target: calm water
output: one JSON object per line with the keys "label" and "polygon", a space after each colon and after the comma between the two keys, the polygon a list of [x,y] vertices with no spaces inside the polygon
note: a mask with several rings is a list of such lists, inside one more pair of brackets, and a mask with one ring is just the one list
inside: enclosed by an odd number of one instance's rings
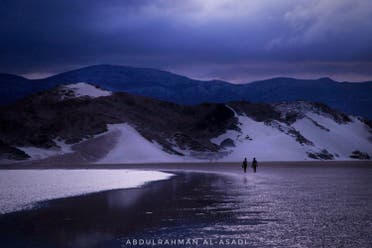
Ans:
{"label": "calm water", "polygon": [[[372,167],[281,167],[260,168],[257,174],[249,173],[245,175],[233,174],[229,175],[200,173],[178,173],[170,180],[148,184],[140,189],[118,190],[45,202],[37,209],[0,216],[0,247],[145,247],[145,245],[128,245],[128,240],[175,239],[211,239],[213,243],[222,240],[244,240],[246,247],[372,247]],[[228,245],[217,245],[217,247],[244,247],[241,245]],[[199,247],[195,246],[180,245],[177,247]]]}

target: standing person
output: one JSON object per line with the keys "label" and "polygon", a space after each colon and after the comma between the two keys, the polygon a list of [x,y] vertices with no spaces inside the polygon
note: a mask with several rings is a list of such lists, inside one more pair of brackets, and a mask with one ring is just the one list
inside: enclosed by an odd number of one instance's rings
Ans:
{"label": "standing person", "polygon": [[245,158],[243,162],[242,167],[244,170],[244,172],[245,174],[248,166],[247,158]]}
{"label": "standing person", "polygon": [[255,174],[257,169],[258,163],[257,161],[256,158],[253,158],[252,165],[254,172]]}

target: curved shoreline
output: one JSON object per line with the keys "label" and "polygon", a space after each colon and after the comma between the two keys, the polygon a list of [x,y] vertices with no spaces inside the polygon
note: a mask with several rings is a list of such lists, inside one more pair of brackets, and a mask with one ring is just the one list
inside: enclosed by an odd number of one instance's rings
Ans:
{"label": "curved shoreline", "polygon": [[304,247],[327,245],[341,247],[368,247],[372,212],[368,207],[371,202],[371,178],[370,167],[336,167],[332,166],[318,167],[303,166],[293,167],[265,166],[256,173],[242,174],[240,170],[231,170],[233,177],[220,174],[218,170],[206,170],[207,173],[174,172],[175,176],[167,180],[150,183],[140,188],[108,191],[48,201],[42,208],[0,216],[0,244],[4,247],[15,247],[17,243],[19,247],[41,247],[64,247],[68,244],[73,247],[129,247],[124,245],[128,239],[216,238],[241,238],[254,247],[280,246],[285,247],[299,246]]}
{"label": "curved shoreline", "polygon": [[[171,163],[166,163],[162,162],[156,163],[126,163],[128,164],[118,163],[101,164],[93,163],[41,163],[38,161],[28,161],[30,162],[25,162],[6,164],[0,164],[0,170],[7,169],[139,169],[181,170],[193,170],[197,171],[206,170],[217,170],[236,171],[240,170],[241,162],[193,162]],[[372,166],[372,160],[355,160],[351,161],[270,161],[272,162],[264,161],[258,161],[261,168],[269,167],[277,167],[300,166]]]}
{"label": "curved shoreline", "polygon": [[2,170],[0,173],[0,215],[25,209],[32,209],[36,204],[49,200],[82,195],[110,190],[119,189],[135,188],[140,187],[146,183],[156,181],[169,179],[173,174],[156,171],[130,170],[88,170],[84,169],[74,170],[63,169],[45,170],[33,169],[35,170]]}

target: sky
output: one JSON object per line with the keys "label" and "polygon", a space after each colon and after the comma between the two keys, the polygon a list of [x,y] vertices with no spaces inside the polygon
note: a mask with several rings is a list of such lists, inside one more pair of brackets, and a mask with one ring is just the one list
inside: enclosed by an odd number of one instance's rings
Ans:
{"label": "sky", "polygon": [[221,79],[236,83],[244,83],[279,76],[306,78],[330,77],[339,81],[361,81],[372,80],[372,0],[192,0],[0,0],[0,72],[12,73],[32,78],[39,78],[65,71],[95,64],[111,64],[158,68],[200,79]]}

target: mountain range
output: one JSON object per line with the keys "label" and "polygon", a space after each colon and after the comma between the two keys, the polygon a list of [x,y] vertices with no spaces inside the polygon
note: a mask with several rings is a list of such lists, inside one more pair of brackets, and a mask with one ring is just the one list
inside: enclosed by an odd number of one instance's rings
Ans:
{"label": "mountain range", "polygon": [[66,72],[42,79],[32,80],[9,74],[0,74],[0,104],[10,104],[28,95],[57,87],[58,85],[82,82],[87,82],[96,85],[113,92],[126,92],[184,105],[195,105],[207,102],[212,103],[223,103],[233,101],[242,101],[271,103],[287,101],[298,101],[321,102],[337,110],[345,113],[372,119],[372,82],[351,83],[347,82],[336,82],[329,78],[322,78],[315,80],[308,80],[288,78],[276,78],[244,84],[233,84],[228,82],[216,80],[206,81],[196,80],[161,70],[123,66],[105,65],[96,65]]}
{"label": "mountain range", "polygon": [[[343,113],[320,103],[301,101],[270,103],[255,103],[244,101],[227,101],[223,103],[205,103],[189,105],[179,104],[125,92],[115,92],[101,86],[80,82],[71,84],[65,83],[23,98],[13,103],[0,106],[0,160],[4,162],[26,160],[50,163],[62,162],[117,163],[174,162],[215,160],[222,161],[241,161],[244,157],[278,161],[299,160],[335,160],[368,159],[372,156],[372,125],[368,120]],[[74,80],[67,77],[65,82]]]}

